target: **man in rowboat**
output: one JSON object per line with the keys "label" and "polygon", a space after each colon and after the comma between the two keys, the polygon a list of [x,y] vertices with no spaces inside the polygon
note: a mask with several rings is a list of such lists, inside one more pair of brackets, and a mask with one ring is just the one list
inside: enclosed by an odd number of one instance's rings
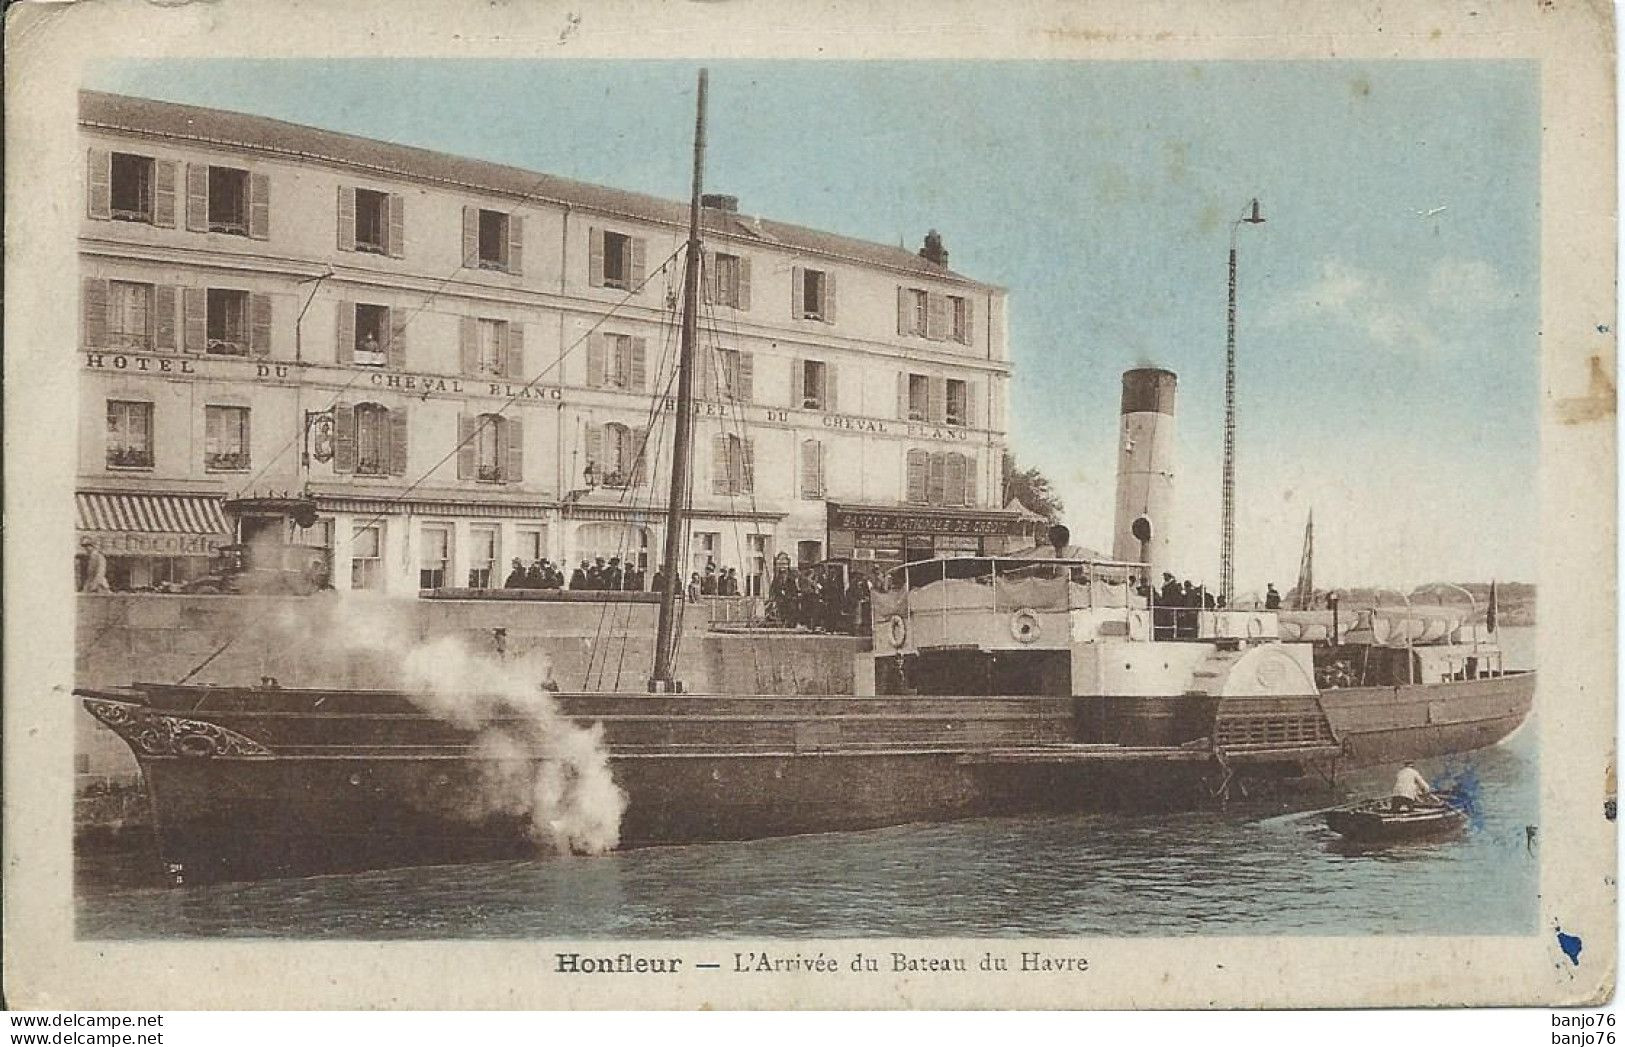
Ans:
{"label": "man in rowboat", "polygon": [[1432,790],[1430,783],[1408,762],[1398,773],[1392,792],[1390,805],[1394,811],[1409,810],[1419,806],[1439,806],[1441,802]]}

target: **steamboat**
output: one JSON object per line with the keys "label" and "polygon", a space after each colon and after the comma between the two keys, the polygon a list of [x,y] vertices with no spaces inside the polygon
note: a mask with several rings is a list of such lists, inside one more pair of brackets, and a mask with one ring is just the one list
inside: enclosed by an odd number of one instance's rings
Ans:
{"label": "steamboat", "polygon": [[[1110,557],[1075,548],[1058,527],[1049,546],[1011,555],[909,562],[883,575],[873,594],[872,631],[852,695],[690,694],[674,677],[681,603],[679,573],[666,571],[649,693],[560,693],[547,696],[551,716],[596,730],[626,808],[617,829],[619,847],[758,838],[990,815],[1141,807],[1186,808],[1244,793],[1332,781],[1341,769],[1463,752],[1495,744],[1516,729],[1531,710],[1535,674],[1506,669],[1491,628],[1480,638],[1477,622],[1367,611],[1330,624],[1267,609],[1159,607],[1151,584],[1169,555],[1165,524],[1172,496],[1173,373],[1148,367],[1124,374],[1115,545]],[[164,869],[177,884],[534,856],[540,844],[527,814],[474,802],[499,760],[545,771],[560,756],[530,728],[534,712],[493,699],[477,726],[435,715],[411,689],[284,688],[269,680],[250,686],[137,683],[123,689],[78,691],[88,711],[127,742],[141,767]],[[691,417],[705,85],[702,73],[676,398],[674,456],[664,563],[681,563]],[[484,744],[492,733],[533,742],[526,752]],[[537,614],[534,602],[513,601],[514,615]]]}

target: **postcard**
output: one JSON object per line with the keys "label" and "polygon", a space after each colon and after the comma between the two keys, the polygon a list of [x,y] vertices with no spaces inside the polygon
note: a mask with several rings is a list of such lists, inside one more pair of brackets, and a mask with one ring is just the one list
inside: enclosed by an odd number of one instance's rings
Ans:
{"label": "postcard", "polygon": [[5,994],[14,1008],[1280,1008],[1600,1004],[1615,979],[1615,140],[1611,12],[1597,5],[945,4],[287,5],[229,0],[208,4],[16,4],[9,13],[7,88]]}

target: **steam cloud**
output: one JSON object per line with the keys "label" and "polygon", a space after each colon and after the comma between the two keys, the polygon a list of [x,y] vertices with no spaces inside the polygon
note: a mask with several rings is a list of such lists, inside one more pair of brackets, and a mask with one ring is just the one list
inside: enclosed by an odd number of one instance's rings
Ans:
{"label": "steam cloud", "polygon": [[560,853],[599,854],[616,848],[627,797],[613,779],[600,723],[584,728],[561,714],[542,684],[552,676],[548,659],[536,653],[502,659],[477,652],[453,634],[419,642],[412,619],[398,603],[372,594],[327,593],[303,602],[298,613],[289,612],[280,623],[302,656],[338,666],[362,658],[395,676],[403,693],[425,713],[473,733],[477,776],[461,812],[474,822],[493,815],[519,816],[537,845]]}

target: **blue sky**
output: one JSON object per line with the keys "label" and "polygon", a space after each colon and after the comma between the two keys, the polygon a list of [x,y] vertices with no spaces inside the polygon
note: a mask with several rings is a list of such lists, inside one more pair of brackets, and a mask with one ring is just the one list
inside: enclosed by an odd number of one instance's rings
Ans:
{"label": "blue sky", "polygon": [[[743,211],[914,248],[928,227],[942,231],[957,270],[1010,288],[1012,450],[1056,480],[1080,541],[1108,545],[1119,376],[1125,367],[1154,362],[1180,374],[1178,568],[1216,581],[1228,225],[1257,195],[1268,224],[1242,229],[1239,291],[1238,590],[1293,581],[1305,513],[1316,510],[1318,577],[1324,584],[1535,577],[1537,519],[1539,98],[1534,64],[1511,62],[1322,63],[712,62],[708,188],[739,195]],[[85,86],[256,113],[682,199],[689,179],[694,62],[374,60],[124,62],[96,70]]]}

